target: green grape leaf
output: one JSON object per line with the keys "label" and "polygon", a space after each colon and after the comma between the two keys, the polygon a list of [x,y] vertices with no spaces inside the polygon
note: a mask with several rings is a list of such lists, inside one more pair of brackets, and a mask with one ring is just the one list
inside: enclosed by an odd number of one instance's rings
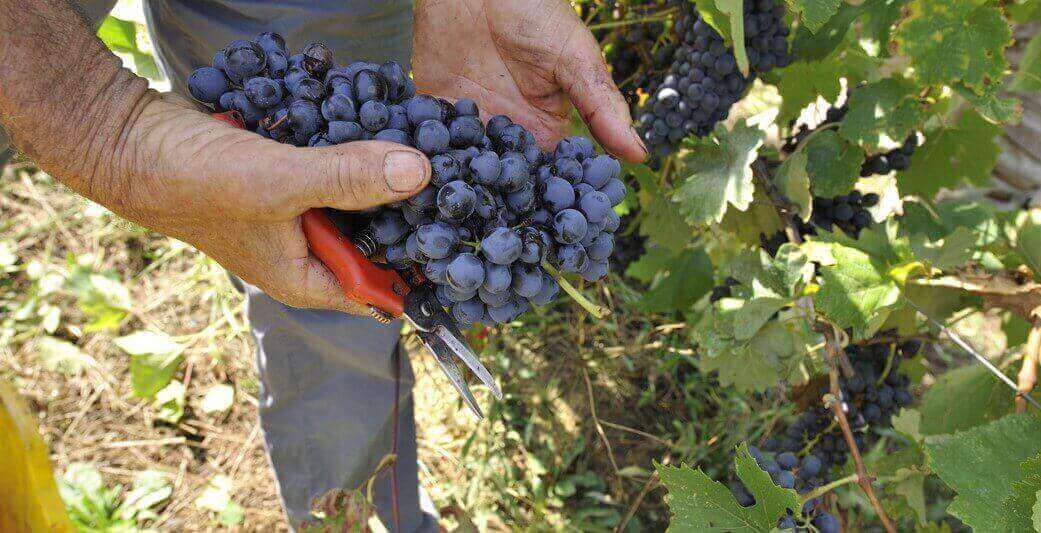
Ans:
{"label": "green grape leaf", "polygon": [[757,188],[754,195],[752,204],[744,211],[733,209],[728,209],[721,223],[715,227],[732,235],[741,243],[758,246],[760,242],[760,235],[771,235],[783,229],[783,225],[770,199],[762,188]]}
{"label": "green grape leaf", "polygon": [[795,490],[781,488],[772,482],[769,475],[758,467],[748,451],[747,444],[742,444],[735,456],[735,470],[738,477],[755,498],[756,503],[749,507],[743,507],[738,504],[727,486],[710,478],[703,470],[689,467],[675,467],[656,464],[658,475],[668,491],[667,499],[671,516],[668,532],[675,533],[710,531],[754,532],[770,531],[775,528],[779,519],[786,514],[788,509],[797,509],[799,500]]}
{"label": "green grape leaf", "polygon": [[727,44],[731,45],[733,49],[737,65],[741,73],[747,76],[749,73],[749,62],[745,45],[744,22],[744,0],[716,0],[716,4],[720,11],[724,12],[729,19],[729,40]]}
{"label": "green grape leaf", "polygon": [[668,268],[672,263],[677,253],[660,246],[649,246],[639,259],[631,263],[626,270],[626,275],[645,283],[651,283],[661,272],[666,272]]}
{"label": "green grape leaf", "polygon": [[1027,43],[1022,55],[1019,58],[1019,70],[1009,87],[1012,91],[1016,91],[1021,93],[1037,91],[1041,91],[1041,33],[1037,33],[1031,39],[1030,43]]}
{"label": "green grape leaf", "polygon": [[887,78],[880,81],[850,90],[849,109],[838,130],[843,137],[853,143],[872,149],[877,148],[883,135],[895,141],[902,141],[925,119],[925,107],[917,98],[917,87],[910,81],[899,78]]}
{"label": "green grape leaf", "polygon": [[831,54],[819,60],[794,63],[776,73],[776,86],[782,100],[776,123],[785,124],[798,117],[807,106],[818,101],[818,97],[830,102],[836,102],[842,90],[840,78],[844,78],[851,85],[876,76],[879,65],[879,60],[868,55],[860,48],[842,47]]}
{"label": "green grape leaf", "polygon": [[836,13],[841,3],[840,0],[787,0],[790,10],[798,14],[803,22],[811,33],[815,33],[823,27]]}
{"label": "green grape leaf", "polygon": [[911,246],[917,256],[937,268],[944,270],[951,270],[964,265],[974,258],[976,254],[975,245],[977,241],[977,237],[969,228],[959,227],[952,233],[940,239],[932,240],[924,235],[916,235],[911,238]]}
{"label": "green grape leaf", "polygon": [[863,4],[865,13],[860,19],[862,26],[863,36],[874,40],[880,43],[889,43],[891,39],[891,34],[894,24],[900,19],[904,6],[911,0],[869,0]]}
{"label": "green grape leaf", "polygon": [[982,3],[975,0],[914,0],[907,5],[909,14],[897,27],[895,38],[899,52],[909,58],[917,76],[925,85],[950,85],[960,81],[977,93],[982,93],[988,85],[999,82],[1006,67],[1004,48],[1011,44],[1012,30],[1003,18],[999,7],[989,2]]}
{"label": "green grape leaf", "polygon": [[1034,0],[1013,0],[1012,2],[1008,2],[1005,6],[1013,20],[1017,22],[1024,22],[1041,21],[1041,3]]}
{"label": "green grape leaf", "polygon": [[1012,493],[1003,503],[1003,508],[1005,512],[1005,531],[1028,531],[1035,530],[1035,507],[1039,501],[1038,495],[1041,490],[1041,454],[1037,454],[1020,464],[1020,479],[1012,484]]}
{"label": "green grape leaf", "polygon": [[956,93],[967,100],[983,118],[991,122],[1000,123],[1019,123],[1022,112],[1022,105],[1018,98],[1006,97],[998,90],[999,86],[995,85],[990,86],[981,94],[976,93],[959,83],[953,86]]}
{"label": "green grape leaf", "polygon": [[1020,462],[1036,456],[1041,446],[1041,421],[1029,413],[1010,415],[988,424],[954,434],[933,436],[926,439],[925,449],[932,469],[946,484],[958,493],[946,510],[977,532],[1003,532],[1004,514],[1003,501],[1013,493],[1012,483],[1021,479]]}
{"label": "green grape leaf", "polygon": [[1020,214],[1017,219],[1015,250],[1034,273],[1036,277],[1041,277],[1041,209],[1034,209]]}
{"label": "green grape leaf", "polygon": [[682,170],[687,175],[672,195],[679,204],[680,211],[686,216],[689,223],[697,225],[721,221],[730,205],[742,211],[748,208],[754,198],[754,186],[751,165],[758,155],[758,151],[764,140],[764,132],[742,120],[734,125],[733,130],[727,131],[721,126],[717,128],[716,139],[699,139],[685,142],[690,150],[683,160]]}
{"label": "green grape leaf", "polygon": [[821,267],[821,288],[813,297],[818,311],[841,328],[852,328],[855,339],[862,339],[871,336],[900,304],[900,290],[896,282],[887,275],[885,267],[874,262],[869,255],[860,250],[833,243],[831,252],[836,264]]}
{"label": "green grape leaf", "polygon": [[667,274],[645,292],[641,305],[644,310],[652,312],[668,312],[685,310],[689,308],[709,291],[713,285],[714,267],[704,250],[699,248],[676,255],[658,271]]}
{"label": "green grape leaf", "polygon": [[732,288],[733,296],[719,300],[704,314],[694,329],[694,337],[700,347],[699,365],[704,372],[718,371],[721,383],[746,391],[761,391],[773,386],[778,378],[792,374],[798,366],[820,343],[820,336],[813,332],[805,318],[791,309],[793,302],[813,273],[814,267],[802,249],[787,243],[778,252],[775,259],[761,250],[744,252],[731,263],[731,274],[740,284]]}
{"label": "green grape leaf", "polygon": [[641,208],[641,216],[639,226],[639,232],[649,240],[651,244],[659,244],[674,252],[682,251],[690,241],[694,231],[687,223],[685,219],[677,213],[677,206],[669,197],[659,183],[656,175],[645,165],[638,165],[629,170],[639,186],[636,194]]}
{"label": "green grape leaf", "polygon": [[969,429],[1001,418],[1013,411],[1015,393],[1000,381],[981,365],[971,365],[952,369],[940,376],[934,385],[927,389],[922,398],[919,410],[922,414],[921,432],[926,435],[946,434]]}
{"label": "green grape leaf", "polygon": [[828,197],[849,193],[858,179],[860,168],[865,158],[864,152],[860,147],[845,141],[833,130],[821,130],[811,136],[800,150],[806,153],[807,161],[807,171],[813,193],[817,196]]}
{"label": "green grape leaf", "polygon": [[913,262],[915,258],[908,239],[899,235],[899,225],[897,221],[891,219],[862,231],[856,240],[842,232],[831,233],[820,231],[815,239],[823,243],[835,243],[864,252],[869,256],[881,267],[890,268]]}
{"label": "green grape leaf", "polygon": [[978,113],[966,108],[958,120],[953,126],[942,126],[926,132],[926,142],[912,154],[909,168],[897,174],[900,190],[906,194],[917,194],[925,198],[931,198],[943,187],[954,188],[966,183],[979,185],[987,182],[1001,150],[996,140],[1002,131],[1000,127],[983,119]]}
{"label": "green grape leaf", "polygon": [[785,160],[778,169],[774,176],[778,189],[794,204],[799,207],[799,214],[804,222],[808,222],[812,213],[812,203],[813,195],[810,190],[810,179],[807,170],[808,161],[805,151],[800,150]]}
{"label": "green grape leaf", "polygon": [[849,31],[863,10],[862,6],[843,2],[835,15],[830,18],[822,27],[815,32],[811,32],[807,27],[800,25],[796,30],[791,46],[796,63],[801,62],[821,60],[831,54],[844,42]]}

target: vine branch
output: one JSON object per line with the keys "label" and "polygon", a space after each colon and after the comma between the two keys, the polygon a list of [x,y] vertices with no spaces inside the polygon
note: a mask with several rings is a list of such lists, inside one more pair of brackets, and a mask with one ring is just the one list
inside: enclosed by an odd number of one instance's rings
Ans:
{"label": "vine branch", "polygon": [[[830,399],[826,402],[827,406],[834,414],[854,461],[857,483],[868,498],[887,533],[895,533],[896,530],[885,511],[872,486],[874,479],[868,473],[843,408],[842,395],[839,383],[839,372],[840,366],[848,375],[853,371],[838,342],[841,336],[834,326],[817,318],[811,296],[797,299],[796,305],[804,310],[806,317],[817,331],[824,335],[829,381]],[[785,227],[785,231],[790,242],[800,245],[803,241],[794,222],[791,204],[775,186],[764,163],[759,159],[752,163],[754,181],[762,187]]]}
{"label": "vine branch", "polygon": [[854,461],[857,483],[868,498],[872,506],[878,515],[883,526],[888,533],[895,533],[896,530],[886,513],[872,487],[873,477],[868,473],[863,461],[859,448],[856,444],[851,427],[843,409],[842,395],[839,383],[838,361],[841,350],[839,346],[834,326],[818,322],[817,327],[825,337],[829,377],[830,398],[828,407],[833,411]]}

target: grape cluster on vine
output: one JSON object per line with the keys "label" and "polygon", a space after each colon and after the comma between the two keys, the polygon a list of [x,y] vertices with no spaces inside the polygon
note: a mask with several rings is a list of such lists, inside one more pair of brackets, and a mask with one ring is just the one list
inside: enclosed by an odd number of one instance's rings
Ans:
{"label": "grape cluster on vine", "polygon": [[726,118],[732,105],[740,99],[757,76],[774,68],[787,66],[792,60],[787,40],[790,30],[783,18],[785,7],[772,0],[758,0],[744,3],[745,46],[749,62],[749,75],[740,73],[732,48],[727,47],[721,35],[700,17],[693,4],[689,4],[676,19],[674,30],[680,40],[667,73],[658,88],[646,101],[638,119],[641,133],[649,149],[657,156],[663,157],[675,150],[681,140],[691,135],[704,136],[711,132],[715,125]]}
{"label": "grape cluster on vine", "polygon": [[[891,332],[883,332],[865,344],[852,344],[846,347],[845,353],[854,371],[853,376],[839,375],[842,407],[852,427],[856,444],[859,449],[874,442],[876,435],[869,429],[890,427],[893,415],[913,402],[913,395],[910,389],[910,379],[900,371],[900,361],[913,357],[921,350],[922,342],[917,340],[897,340]],[[831,412],[822,405],[811,407],[785,429],[782,436],[768,439],[762,447],[766,450],[816,456],[823,462],[825,471],[845,464],[849,449]],[[819,390],[821,398],[830,392],[827,386]]]}
{"label": "grape cluster on vine", "polygon": [[[821,478],[825,473],[823,462],[817,456],[810,454],[800,458],[789,452],[777,453],[763,452],[753,446],[749,446],[749,452],[759,468],[770,475],[771,481],[780,488],[797,490],[802,496],[823,485]],[[822,497],[818,496],[807,500],[798,511],[788,509],[786,515],[778,519],[777,529],[788,531],[811,531],[810,526],[820,533],[839,533],[841,529],[838,520],[825,509]],[[733,479],[730,484],[731,491],[738,503],[744,507],[755,505],[755,498],[739,480]]]}
{"label": "grape cluster on vine", "polygon": [[510,322],[534,305],[545,305],[556,299],[559,281],[545,267],[597,281],[607,274],[620,218],[613,209],[626,195],[619,162],[609,155],[596,153],[592,141],[583,137],[563,138],[552,153],[543,153],[531,132],[502,114],[483,123],[473,100],[450,101],[417,92],[413,82],[397,62],[335,64],[331,50],[316,42],[291,55],[279,34],[263,32],[252,41],[237,40],[215,54],[212,66],[196,69],[187,80],[191,95],[219,111],[237,111],[247,127],[268,138],[293,145],[317,147],[373,139],[413,146],[431,157],[431,184],[409,199],[371,211],[359,237],[372,239],[382,250],[386,262],[398,269],[418,268],[436,287],[436,296],[462,326]]}

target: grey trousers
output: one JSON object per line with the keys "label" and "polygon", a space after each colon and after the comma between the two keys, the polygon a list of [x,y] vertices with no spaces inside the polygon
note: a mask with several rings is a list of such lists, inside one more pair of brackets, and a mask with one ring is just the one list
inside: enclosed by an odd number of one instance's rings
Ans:
{"label": "grey trousers", "polygon": [[[412,395],[413,375],[403,353],[400,362],[399,419],[393,420],[396,351],[401,323],[382,325],[371,319],[333,312],[296,309],[283,305],[247,284],[248,312],[255,339],[258,370],[261,382],[260,418],[267,449],[290,524],[295,526],[308,519],[311,499],[335,488],[353,489],[367,481],[384,455],[397,453],[396,470],[401,531],[437,531],[436,519],[420,508]],[[340,62],[363,59],[374,61],[395,60],[410,65],[412,12],[410,0],[318,0],[298,2],[263,0],[145,0],[146,14],[159,62],[176,91],[182,92],[190,70],[209,63],[215,51],[235,39],[247,39],[261,31],[278,31],[295,50],[314,40],[330,45]],[[392,529],[390,476],[385,473],[375,485],[375,499],[382,522]],[[99,24],[116,0],[78,0],[89,18]],[[7,140],[0,128],[0,166],[9,152]],[[393,425],[397,424],[398,448],[392,449]]]}

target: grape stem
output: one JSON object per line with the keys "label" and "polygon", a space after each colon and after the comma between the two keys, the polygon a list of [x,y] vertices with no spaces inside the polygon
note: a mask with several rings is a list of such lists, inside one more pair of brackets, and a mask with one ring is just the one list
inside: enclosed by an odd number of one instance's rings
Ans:
{"label": "grape stem", "polygon": [[607,29],[654,22],[666,21],[669,15],[677,11],[677,8],[672,7],[647,16],[633,19],[604,22],[586,26],[591,31],[601,29]]}
{"label": "grape stem", "polygon": [[802,504],[813,499],[821,496],[841,486],[855,482],[859,479],[856,473],[851,475],[835,480],[825,485],[823,485],[803,495],[800,503]]}
{"label": "grape stem", "polygon": [[610,310],[602,306],[597,305],[590,301],[565,279],[559,271],[543,259],[542,266],[558,283],[563,290],[584,309],[596,318],[600,319],[610,315]]}

